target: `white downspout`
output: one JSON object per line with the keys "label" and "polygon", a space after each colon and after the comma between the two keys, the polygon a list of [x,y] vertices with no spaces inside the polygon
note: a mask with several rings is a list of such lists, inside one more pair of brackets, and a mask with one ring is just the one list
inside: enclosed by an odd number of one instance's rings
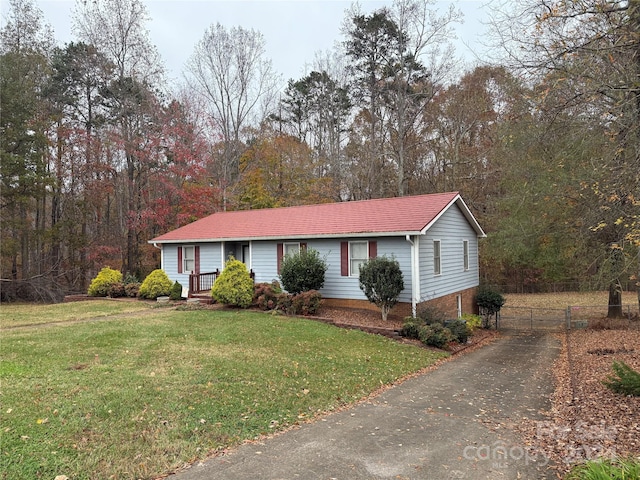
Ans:
{"label": "white downspout", "polygon": [[417,314],[417,303],[420,295],[419,286],[419,267],[417,249],[418,251],[418,246],[416,245],[417,237],[415,242],[408,233],[406,236],[406,241],[410,243],[411,247],[411,298],[412,316],[415,318]]}
{"label": "white downspout", "polygon": [[160,267],[163,271],[164,269],[164,249],[162,245],[158,246],[159,245],[155,242],[154,241],[153,246],[161,251],[161,265]]}

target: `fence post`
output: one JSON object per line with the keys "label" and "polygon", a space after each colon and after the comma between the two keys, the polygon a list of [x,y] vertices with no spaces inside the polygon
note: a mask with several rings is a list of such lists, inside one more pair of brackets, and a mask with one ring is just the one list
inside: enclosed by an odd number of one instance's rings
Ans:
{"label": "fence post", "polygon": [[532,332],[533,330],[533,309],[531,309],[530,312],[530,328]]}

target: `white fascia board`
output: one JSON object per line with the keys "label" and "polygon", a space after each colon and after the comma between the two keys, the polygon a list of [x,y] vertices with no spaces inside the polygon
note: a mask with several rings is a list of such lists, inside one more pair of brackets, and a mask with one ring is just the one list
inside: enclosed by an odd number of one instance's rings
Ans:
{"label": "white fascia board", "polygon": [[444,207],[436,217],[424,227],[420,233],[421,235],[425,235],[429,228],[436,223],[441,216],[454,204],[457,204],[463,214],[469,223],[476,232],[478,238],[485,238],[486,235],[464,201],[463,200],[460,195],[456,195],[449,203],[448,205]]}
{"label": "white fascia board", "polygon": [[322,235],[300,235],[269,237],[249,237],[227,238],[184,239],[180,240],[163,240],[147,241],[151,244],[174,244],[197,243],[228,242],[263,241],[292,240],[300,239],[301,240],[347,238],[361,238],[384,237],[394,237],[399,236],[404,237],[407,235],[419,235],[423,233],[419,231],[404,231],[400,232],[372,232],[350,233]]}

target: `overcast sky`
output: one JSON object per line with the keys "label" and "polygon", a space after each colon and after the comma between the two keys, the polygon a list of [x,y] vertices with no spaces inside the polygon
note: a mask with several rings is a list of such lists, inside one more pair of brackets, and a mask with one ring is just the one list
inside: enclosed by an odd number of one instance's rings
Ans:
{"label": "overcast sky", "polygon": [[[316,52],[330,50],[334,43],[343,39],[340,31],[345,14],[352,2],[341,0],[144,0],[152,21],[147,25],[152,40],[163,58],[169,79],[181,79],[184,63],[192,55],[195,45],[202,37],[207,27],[218,22],[227,27],[238,26],[248,29],[256,29],[264,35],[268,57],[272,59],[275,69],[282,75],[285,82],[289,79],[299,79],[309,72],[308,67],[313,62]],[[457,53],[471,62],[475,59],[474,51],[482,52],[481,39],[487,30],[483,23],[487,21],[488,13],[483,5],[487,0],[436,1],[437,8],[445,9],[453,3],[464,12],[465,22],[458,27]],[[76,39],[71,32],[71,18],[75,3],[73,0],[36,0],[48,23],[53,27],[56,39],[61,45]],[[360,0],[363,11],[369,12],[393,2],[380,0]],[[1,0],[3,19],[6,14],[7,0]]]}

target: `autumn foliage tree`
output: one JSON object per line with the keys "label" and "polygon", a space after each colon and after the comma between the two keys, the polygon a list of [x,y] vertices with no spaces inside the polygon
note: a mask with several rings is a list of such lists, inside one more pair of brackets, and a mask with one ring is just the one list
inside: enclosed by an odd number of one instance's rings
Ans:
{"label": "autumn foliage tree", "polygon": [[629,257],[638,256],[636,273],[640,273],[638,210],[640,206],[640,94],[636,85],[640,69],[637,54],[640,43],[640,4],[636,1],[591,1],[550,3],[539,0],[530,0],[519,3],[515,12],[499,24],[503,29],[502,37],[512,42],[504,44],[520,66],[526,68],[542,86],[537,101],[541,108],[554,114],[569,125],[579,123],[589,135],[599,135],[606,140],[608,148],[603,148],[592,164],[592,173],[581,183],[582,191],[581,197],[590,211],[588,234],[601,250],[600,263],[607,272],[609,288],[609,316],[622,316],[621,277],[629,274]]}

